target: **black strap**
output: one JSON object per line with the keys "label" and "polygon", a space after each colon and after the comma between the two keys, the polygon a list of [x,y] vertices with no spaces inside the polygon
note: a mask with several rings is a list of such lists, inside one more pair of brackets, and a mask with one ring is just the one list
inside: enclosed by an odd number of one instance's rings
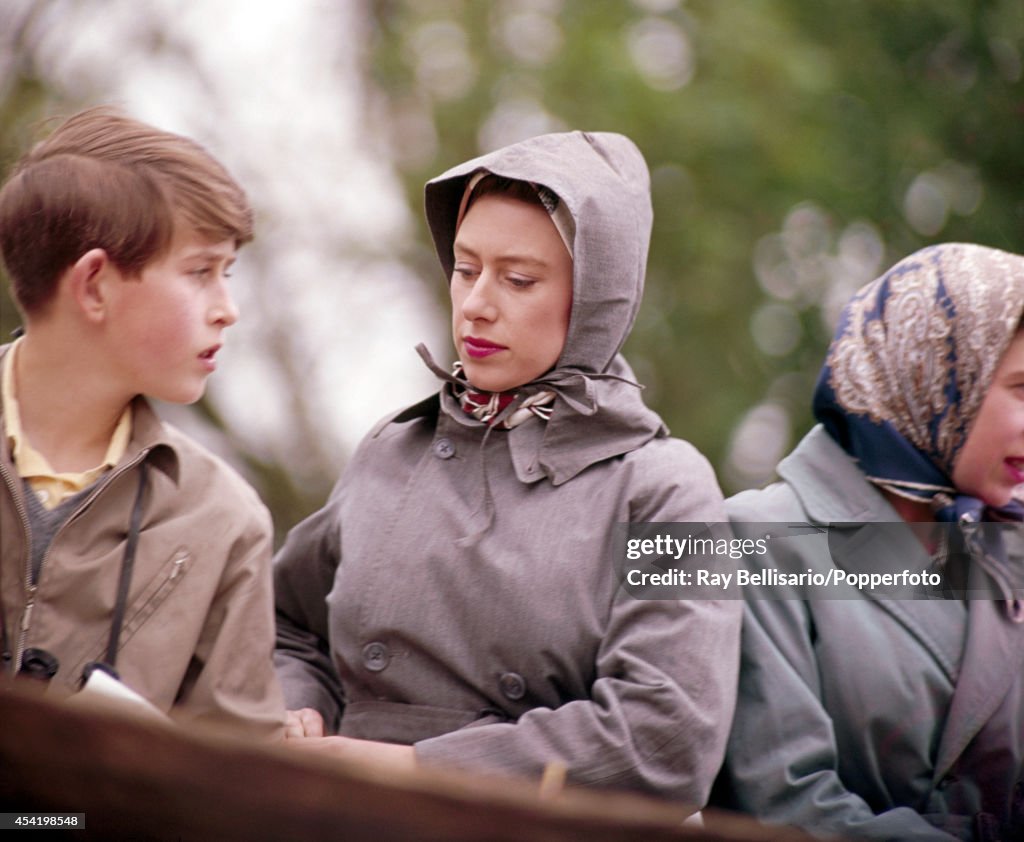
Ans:
{"label": "black strap", "polygon": [[129,530],[119,579],[117,595],[104,664],[113,670],[116,664],[117,651],[131,582],[143,511],[143,500],[148,478],[146,463],[142,462],[140,466],[139,484],[130,519]]}
{"label": "black strap", "polygon": [[13,662],[13,655],[9,645],[8,637],[6,629],[6,618],[4,608],[0,600],[0,642],[2,642],[2,654],[0,654],[0,674],[4,674],[11,669]]}

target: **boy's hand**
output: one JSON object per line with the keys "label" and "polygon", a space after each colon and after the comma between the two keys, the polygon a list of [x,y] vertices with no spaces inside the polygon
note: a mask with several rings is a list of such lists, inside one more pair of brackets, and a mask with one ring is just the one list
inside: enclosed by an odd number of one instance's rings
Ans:
{"label": "boy's hand", "polygon": [[324,723],[321,715],[317,710],[310,708],[303,708],[295,711],[289,709],[286,714],[285,731],[285,740],[324,736]]}

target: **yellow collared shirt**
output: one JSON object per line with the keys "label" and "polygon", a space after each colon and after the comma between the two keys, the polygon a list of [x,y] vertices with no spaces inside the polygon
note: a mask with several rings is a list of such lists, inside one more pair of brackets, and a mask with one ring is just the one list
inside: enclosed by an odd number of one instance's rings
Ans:
{"label": "yellow collared shirt", "polygon": [[27,482],[45,508],[53,509],[64,500],[89,486],[103,474],[118,463],[125,453],[132,429],[132,412],[130,404],[121,415],[101,464],[84,472],[55,472],[46,458],[33,447],[21,427],[19,406],[17,401],[14,371],[16,354],[22,339],[18,338],[3,360],[2,385],[2,399],[4,426],[17,472]]}

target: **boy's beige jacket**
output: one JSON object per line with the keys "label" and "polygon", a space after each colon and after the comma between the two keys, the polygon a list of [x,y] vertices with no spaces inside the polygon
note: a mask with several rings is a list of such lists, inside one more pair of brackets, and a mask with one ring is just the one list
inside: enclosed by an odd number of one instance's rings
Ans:
{"label": "boy's beige jacket", "polygon": [[[86,663],[104,658],[131,514],[139,485],[139,466],[144,460],[149,473],[134,569],[116,666],[124,683],[179,721],[221,724],[267,737],[279,735],[284,714],[281,692],[272,668],[273,620],[270,573],[271,531],[268,513],[254,491],[231,468],[171,426],[162,424],[144,398],[135,401],[133,434],[124,459],[89,492],[54,538],[41,566],[28,627],[23,630],[28,591],[29,528],[22,483],[15,470],[6,436],[0,435],[0,587],[5,628],[14,663],[6,666],[5,678],[16,672],[21,653],[30,646],[48,651],[60,661],[48,693],[62,694],[76,691]],[[1,361],[9,346],[0,347]]]}

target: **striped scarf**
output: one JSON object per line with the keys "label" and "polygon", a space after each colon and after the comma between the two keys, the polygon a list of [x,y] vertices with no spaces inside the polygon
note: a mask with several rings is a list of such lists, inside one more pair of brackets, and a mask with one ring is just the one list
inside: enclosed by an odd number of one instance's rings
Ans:
{"label": "striped scarf", "polygon": [[518,426],[533,416],[546,422],[551,416],[556,393],[549,390],[543,390],[526,398],[507,416],[501,417],[502,413],[518,397],[516,392],[502,392],[498,393],[474,390],[465,377],[461,362],[456,361],[453,368],[453,376],[458,382],[452,384],[453,393],[465,412],[472,417],[486,424],[494,426],[498,429],[511,429]]}

